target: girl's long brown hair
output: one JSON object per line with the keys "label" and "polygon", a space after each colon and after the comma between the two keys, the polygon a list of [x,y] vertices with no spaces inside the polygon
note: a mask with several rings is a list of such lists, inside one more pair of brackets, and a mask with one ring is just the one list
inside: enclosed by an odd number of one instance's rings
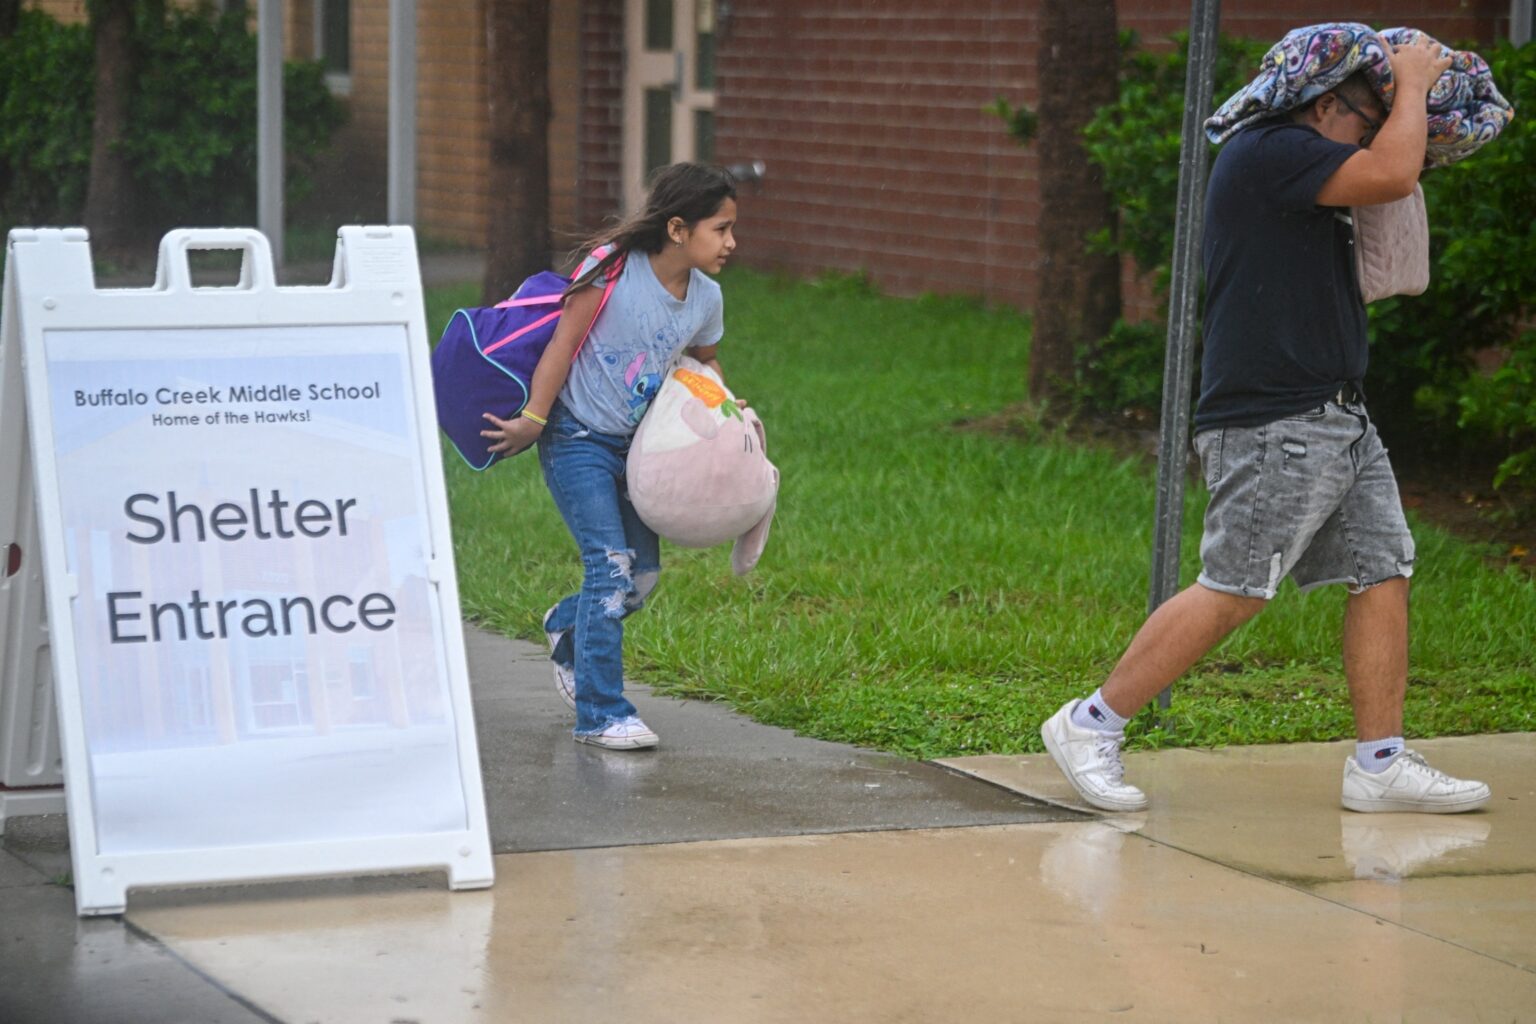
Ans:
{"label": "girl's long brown hair", "polygon": [[666,226],[674,218],[681,218],[689,227],[717,213],[725,200],[736,198],[736,179],[722,167],[680,162],[663,168],[654,178],[641,209],[619,223],[590,237],[580,245],[579,251],[588,252],[602,245],[612,245],[614,249],[589,270],[572,281],[562,295],[567,297],[601,277],[633,250],[654,254],[662,251],[669,239]]}

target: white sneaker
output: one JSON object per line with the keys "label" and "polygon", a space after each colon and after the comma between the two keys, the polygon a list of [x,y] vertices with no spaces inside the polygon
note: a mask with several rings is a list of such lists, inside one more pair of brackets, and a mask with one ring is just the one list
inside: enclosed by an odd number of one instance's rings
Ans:
{"label": "white sneaker", "polygon": [[1149,805],[1145,794],[1135,787],[1124,783],[1120,749],[1124,739],[1123,731],[1108,732],[1077,727],[1070,719],[1080,700],[1072,700],[1041,726],[1041,736],[1050,755],[1081,797],[1092,806],[1111,811],[1141,811]]}
{"label": "white sneaker", "polygon": [[1453,778],[1429,766],[1421,754],[1406,748],[1390,765],[1380,773],[1372,774],[1361,768],[1354,757],[1348,757],[1344,768],[1341,803],[1347,809],[1359,812],[1401,811],[1435,813],[1459,813],[1481,808],[1490,798],[1490,788],[1483,782]]}
{"label": "white sneaker", "polygon": [[589,744],[613,750],[629,750],[656,747],[660,739],[638,716],[629,716],[623,719],[610,722],[603,730],[593,733],[577,733],[573,735],[577,742]]}
{"label": "white sneaker", "polygon": [[[575,711],[575,679],[573,666],[564,666],[552,660],[554,677],[558,693],[569,708]],[[567,631],[550,631],[547,627],[547,623],[555,611],[557,606],[552,606],[546,613],[542,620],[545,627],[545,633],[552,653]]]}

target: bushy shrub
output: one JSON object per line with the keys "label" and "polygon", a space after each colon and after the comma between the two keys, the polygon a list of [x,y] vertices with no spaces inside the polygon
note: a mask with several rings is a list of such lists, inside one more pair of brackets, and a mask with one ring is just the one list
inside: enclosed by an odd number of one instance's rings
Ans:
{"label": "bushy shrub", "polygon": [[[1457,397],[1461,424],[1499,439],[1505,455],[1496,472],[1494,486],[1503,486],[1507,481],[1518,480],[1528,491],[1536,482],[1536,331],[1524,331],[1503,365],[1488,375],[1473,372],[1467,377]],[[1525,515],[1529,518],[1536,510],[1525,504]]]}
{"label": "bushy shrub", "polygon": [[[254,220],[256,193],[256,40],[239,13],[220,14],[207,7],[164,11],[147,4],[134,27],[140,71],[131,89],[125,146],[144,208],[139,211],[145,223],[156,227],[177,223],[247,223]],[[27,11],[16,34],[0,45],[0,225],[79,223],[88,180],[93,110],[93,48],[88,28],[61,25],[41,13]],[[310,187],[309,171],[344,115],[324,82],[323,68],[316,62],[288,62],[284,69],[285,192],[289,202],[300,200]]]}
{"label": "bushy shrub", "polygon": [[[169,11],[163,23],[143,36],[144,57],[131,106],[129,151],[145,196],[155,203],[159,220],[235,223],[253,220],[256,205],[257,43],[241,14],[216,15],[197,9]],[[325,84],[323,67],[317,62],[286,62],[283,73],[284,110],[285,196],[294,203],[308,193],[314,162],[341,121],[341,110]]]}
{"label": "bushy shrub", "polygon": [[21,13],[14,35],[0,40],[0,228],[18,224],[45,224],[77,221],[84,199],[91,150],[91,118],[89,101],[92,90],[92,40],[85,26],[63,26],[39,11],[27,10]]}
{"label": "bushy shrub", "polygon": [[[1426,295],[1380,301],[1370,307],[1371,367],[1368,385],[1374,413],[1397,443],[1411,442],[1416,449],[1452,453],[1500,449],[1499,483],[1536,474],[1536,331],[1529,330],[1536,291],[1536,173],[1536,42],[1519,48],[1505,42],[1484,51],[1499,86],[1519,114],[1500,138],[1460,164],[1427,173],[1423,180],[1431,226],[1432,282]],[[1119,236],[1099,238],[1097,244],[1131,255],[1140,271],[1150,274],[1165,309],[1175,223],[1178,163],[1187,39],[1178,38],[1174,52],[1154,56],[1128,47],[1119,102],[1100,109],[1085,131],[1090,157],[1104,170],[1106,183],[1121,210]],[[1120,329],[1106,341],[1112,359],[1087,351],[1080,361],[1082,394],[1096,405],[1146,401],[1148,382],[1137,378],[1104,379],[1104,372],[1161,374],[1163,331]],[[1255,74],[1266,43],[1222,39],[1213,93],[1218,103]],[[1470,354],[1488,348],[1503,353],[1504,365],[1490,374],[1475,368]],[[1138,344],[1158,350],[1136,353]]]}
{"label": "bushy shrub", "polygon": [[1109,335],[1080,350],[1076,358],[1076,395],[1086,408],[1099,412],[1123,413],[1135,417],[1156,416],[1161,403],[1167,327],[1161,322],[1130,323],[1122,319],[1116,322]]}

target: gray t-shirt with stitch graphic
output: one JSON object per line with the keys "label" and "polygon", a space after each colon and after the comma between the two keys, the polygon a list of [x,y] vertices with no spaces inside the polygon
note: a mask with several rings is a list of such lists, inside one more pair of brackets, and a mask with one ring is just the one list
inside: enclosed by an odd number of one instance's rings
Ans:
{"label": "gray t-shirt with stitch graphic", "polygon": [[[559,399],[586,427],[601,433],[623,436],[632,435],[660,386],[669,365],[683,349],[715,345],[723,336],[723,301],[719,284],[697,269],[691,270],[686,300],[678,300],[658,281],[645,252],[631,252],[615,287],[571,369]],[[577,273],[583,272],[591,266],[590,256]],[[603,287],[601,278],[593,286]]]}

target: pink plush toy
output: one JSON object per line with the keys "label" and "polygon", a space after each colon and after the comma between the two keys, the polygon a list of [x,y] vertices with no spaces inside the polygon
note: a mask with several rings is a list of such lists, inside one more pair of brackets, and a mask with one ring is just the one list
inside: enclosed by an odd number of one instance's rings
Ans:
{"label": "pink plush toy", "polygon": [[738,405],[717,374],[686,355],[669,372],[634,436],[627,462],[628,494],[641,520],[662,537],[683,547],[709,547],[735,539],[731,562],[735,574],[744,574],[754,568],[765,546],[776,503],[779,472],[767,458],[764,427],[753,410]]}

